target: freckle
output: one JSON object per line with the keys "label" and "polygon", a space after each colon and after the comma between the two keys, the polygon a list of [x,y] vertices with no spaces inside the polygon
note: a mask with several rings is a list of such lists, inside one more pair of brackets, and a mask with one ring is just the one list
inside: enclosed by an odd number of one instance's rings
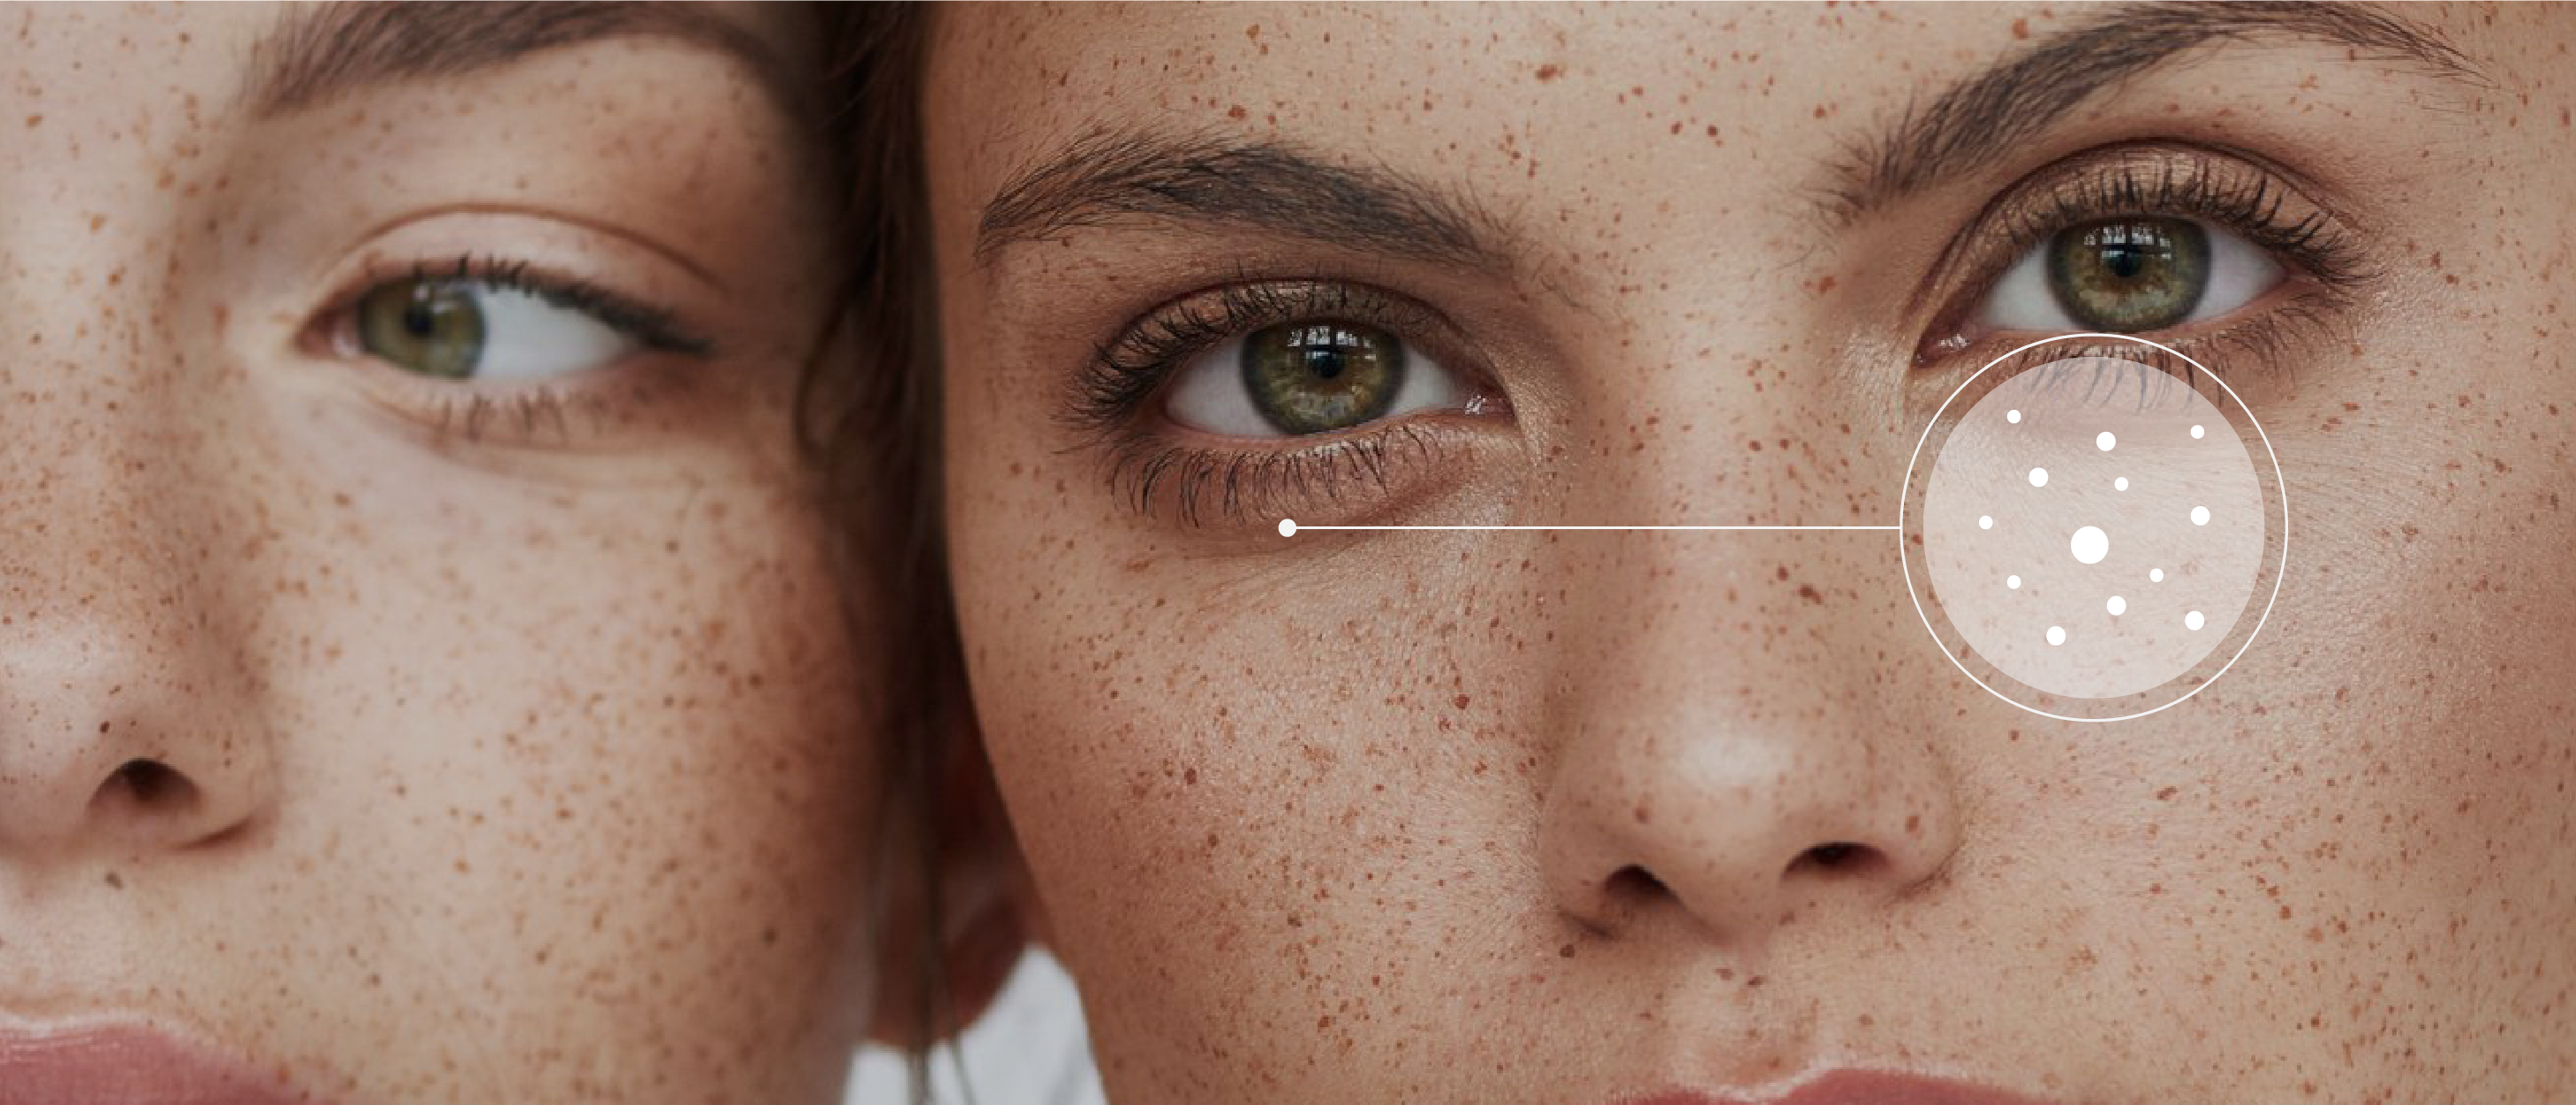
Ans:
{"label": "freckle", "polygon": [[1836,278],[1831,275],[1826,275],[1820,279],[1817,285],[1817,294],[1830,294],[1836,286]]}
{"label": "freckle", "polygon": [[1790,577],[1790,570],[1786,565],[1782,565],[1777,570],[1776,576],[1779,581],[1786,582]]}
{"label": "freckle", "polygon": [[1469,707],[1471,700],[1470,696],[1462,694],[1456,696],[1453,700],[1454,707],[1460,710],[1464,710]]}
{"label": "freckle", "polygon": [[1763,446],[1759,440],[1748,441],[1749,450],[1754,452],[1758,452],[1762,450]]}
{"label": "freckle", "polygon": [[2011,25],[2011,33],[2016,40],[2027,40],[2030,34],[2026,19],[2016,18]]}
{"label": "freckle", "polygon": [[1227,113],[1229,118],[1237,120],[1241,120],[1247,117],[1248,113],[1244,107],[1238,104],[1231,107]]}
{"label": "freckle", "polygon": [[1543,82],[1555,80],[1561,76],[1563,72],[1561,66],[1553,63],[1539,65],[1536,71],[1536,79]]}

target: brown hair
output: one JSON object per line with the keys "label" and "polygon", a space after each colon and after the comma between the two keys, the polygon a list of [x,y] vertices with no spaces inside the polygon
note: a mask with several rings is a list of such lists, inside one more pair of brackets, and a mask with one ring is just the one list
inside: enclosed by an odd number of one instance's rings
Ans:
{"label": "brown hair", "polygon": [[846,532],[852,556],[890,559],[853,565],[891,583],[891,623],[910,636],[895,649],[880,868],[887,887],[910,886],[919,905],[913,916],[879,916],[874,927],[887,946],[906,950],[920,973],[899,988],[911,1007],[901,1011],[915,1102],[928,1101],[930,1051],[953,1019],[938,938],[946,921],[941,876],[956,853],[973,846],[972,829],[959,827],[956,759],[975,751],[958,738],[969,731],[963,662],[948,583],[939,506],[939,403],[935,300],[918,115],[918,90],[928,11],[916,3],[822,4],[838,99],[827,132],[845,172],[848,348],[862,369],[837,384],[817,375],[806,396],[811,449],[821,462],[833,500],[849,521],[893,520],[897,537]]}

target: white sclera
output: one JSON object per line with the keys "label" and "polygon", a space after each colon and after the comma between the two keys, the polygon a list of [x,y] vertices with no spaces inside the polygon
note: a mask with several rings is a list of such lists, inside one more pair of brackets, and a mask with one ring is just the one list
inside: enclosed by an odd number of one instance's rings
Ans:
{"label": "white sclera", "polygon": [[2063,645],[2066,637],[2063,627],[2051,626],[2046,633],[2046,638],[2051,646]]}
{"label": "white sclera", "polygon": [[2125,600],[2120,596],[2114,595],[2109,598],[2105,607],[2110,615],[2117,616],[2124,614],[2126,607]]}
{"label": "white sclera", "polygon": [[2030,472],[2028,477],[2030,485],[2036,488],[2045,486],[2048,479],[2048,474],[2044,468],[2034,467]]}
{"label": "white sclera", "polygon": [[2117,477],[2114,482],[2115,491],[2124,491],[2128,489],[2129,481],[2124,477]]}
{"label": "white sclera", "polygon": [[2187,613],[2184,620],[2187,629],[2194,631],[2200,630],[2206,622],[2202,613],[2195,610]]}
{"label": "white sclera", "polygon": [[1991,516],[1980,516],[1978,524],[1980,529],[1991,529],[1993,525],[1993,521]]}
{"label": "white sclera", "polygon": [[2208,509],[2204,506],[2196,506],[2192,509],[2190,517],[2194,525],[2206,525],[2211,517]]}
{"label": "white sclera", "polygon": [[2107,556],[2108,546],[2107,534],[2099,527],[2085,526],[2075,532],[2070,541],[2070,552],[2079,562],[2090,565],[2098,563]]}
{"label": "white sclera", "polygon": [[2021,578],[2017,575],[2012,575],[2007,577],[2007,585],[2008,589],[2018,589],[2021,585]]}
{"label": "white sclera", "polygon": [[2164,574],[2160,568],[2152,568],[2149,573],[2150,582],[2160,583],[2164,577]]}
{"label": "white sclera", "polygon": [[2098,449],[2106,452],[2114,449],[2116,442],[2115,435],[2107,430],[2097,435],[2096,444]]}

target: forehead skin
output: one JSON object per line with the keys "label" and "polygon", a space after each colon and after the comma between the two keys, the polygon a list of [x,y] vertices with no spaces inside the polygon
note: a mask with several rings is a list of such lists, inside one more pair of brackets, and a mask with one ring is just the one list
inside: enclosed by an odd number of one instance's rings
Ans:
{"label": "forehead skin", "polygon": [[[948,381],[948,520],[977,706],[1059,950],[1081,981],[1111,1096],[1123,1102],[1612,1101],[1677,1085],[1752,1095],[1834,1066],[1928,1070],[2098,1105],[2184,1100],[2549,1102],[2576,1071],[2570,783],[2571,521],[2559,499],[2576,396],[2563,352],[2571,163],[2570,9],[2408,9],[2475,64],[2482,89],[2306,40],[2238,43],[2132,80],[2019,147],[1848,225],[1821,203],[1850,151],[1952,82],[2065,30],[2084,13],[2061,7],[1198,6],[943,8],[926,90]],[[2252,652],[2186,706],[2117,726],[2056,725],[1987,697],[1935,654],[1908,601],[1895,549],[1874,534],[1372,534],[1288,547],[1138,517],[1061,425],[1065,381],[1097,345],[1158,302],[1235,278],[1362,278],[1432,304],[1498,366],[1513,422],[1460,479],[1460,519],[1548,523],[1895,522],[1897,486],[1922,417],[1899,385],[1926,321],[1906,300],[1948,237],[2016,178],[2074,151],[2141,136],[2230,145],[2298,167],[2347,205],[2383,278],[2317,338],[2228,364],[2279,449],[2296,535],[2280,603]],[[976,254],[985,203],[1086,136],[1142,131],[1266,140],[1472,196],[1508,242],[1500,272],[1359,256],[1253,229],[1129,217]],[[1848,872],[1796,866],[1809,846],[1859,840],[1885,861]]]}
{"label": "forehead skin", "polygon": [[[590,42],[463,75],[377,84],[268,117],[244,107],[257,40],[289,16],[269,4],[175,7],[38,6],[0,10],[0,320],[0,934],[0,1020],[16,1030],[104,1020],[150,1024],[291,1077],[315,1102],[835,1102],[869,994],[861,923],[875,813],[876,646],[850,637],[825,553],[827,528],[792,446],[789,408],[825,307],[824,188],[805,177],[800,133],[757,78],[716,53],[659,38]],[[434,413],[461,393],[335,350],[317,325],[372,277],[468,255],[575,276],[669,311],[713,346],[705,360],[622,364],[567,388],[562,418],[487,418],[474,433]],[[187,788],[126,793],[114,773],[129,760],[155,761]]]}

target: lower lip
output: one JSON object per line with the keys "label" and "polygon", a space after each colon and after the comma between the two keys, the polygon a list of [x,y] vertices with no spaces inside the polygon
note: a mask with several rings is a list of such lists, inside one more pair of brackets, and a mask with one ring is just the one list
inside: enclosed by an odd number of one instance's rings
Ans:
{"label": "lower lip", "polygon": [[40,1032],[0,1030],[0,1105],[297,1105],[291,1088],[242,1064],[147,1028],[102,1027]]}
{"label": "lower lip", "polygon": [[2041,1105],[2045,1103],[1990,1088],[1905,1075],[1857,1071],[1837,1071],[1808,1082],[1787,1095],[1759,1103],[1711,1097],[1689,1092],[1673,1093],[1627,1102],[1622,1105]]}

